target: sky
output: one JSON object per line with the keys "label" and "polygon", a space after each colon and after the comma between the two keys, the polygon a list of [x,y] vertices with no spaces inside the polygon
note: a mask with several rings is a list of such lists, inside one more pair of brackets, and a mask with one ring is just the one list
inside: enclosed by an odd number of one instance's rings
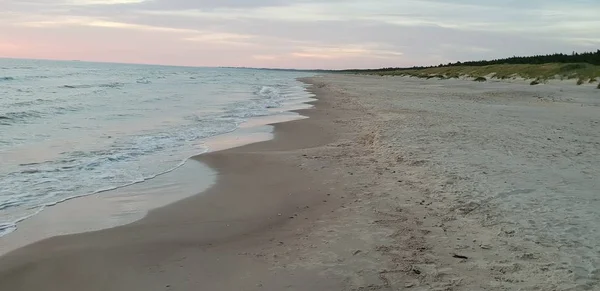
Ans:
{"label": "sky", "polygon": [[236,66],[313,69],[371,68],[438,64],[450,62],[558,52],[594,51],[600,48],[600,0],[446,0],[172,0],[0,0],[0,57],[73,60],[194,66]]}

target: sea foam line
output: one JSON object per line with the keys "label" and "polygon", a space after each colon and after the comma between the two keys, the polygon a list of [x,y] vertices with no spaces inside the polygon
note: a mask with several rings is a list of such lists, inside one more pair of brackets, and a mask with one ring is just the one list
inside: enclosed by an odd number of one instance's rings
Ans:
{"label": "sea foam line", "polygon": [[[79,195],[70,196],[54,202],[50,202],[41,206],[35,206],[29,209],[37,208],[35,212],[29,215],[19,218],[12,222],[6,223],[0,223],[0,238],[17,230],[18,224],[39,214],[48,207],[52,207],[65,202],[75,199],[94,195],[127,187],[148,181],[171,172],[185,165],[189,159],[198,155],[204,154],[210,151],[207,147],[204,151],[190,156],[184,159],[177,165],[165,171],[128,183],[118,186],[110,187],[94,191],[93,192]],[[231,130],[214,135],[217,136],[237,131],[242,123],[246,122],[248,120],[239,120],[235,122],[235,127]],[[208,138],[215,137],[213,136],[209,136]]]}
{"label": "sea foam line", "polygon": [[[210,151],[207,147],[203,152],[192,155],[184,159],[177,165],[165,171],[128,183],[118,186],[110,187],[102,189],[85,194],[71,196],[57,201],[48,203],[41,206],[38,206],[35,212],[29,215],[19,218],[12,222],[8,223],[0,223],[0,237],[10,234],[18,229],[18,224],[39,214],[47,208],[52,207],[71,200],[94,195],[127,187],[148,181],[171,172],[181,167],[186,164],[188,160],[198,155],[204,154]],[[213,137],[233,132],[239,129],[241,124],[248,121],[248,118],[244,118],[235,122],[236,126],[231,130],[220,133],[214,136],[206,137],[207,138]],[[263,95],[265,87],[264,85],[258,93],[263,97],[266,97],[270,99],[273,97],[268,94]],[[314,100],[313,96],[309,97],[307,95],[306,99],[302,98],[296,98],[299,99],[305,99],[301,103],[307,103]],[[290,111],[285,109],[279,112],[283,112]],[[307,86],[303,86],[305,90]],[[284,100],[276,100],[280,102]],[[257,115],[252,117],[258,117]]]}
{"label": "sea foam line", "polygon": [[208,152],[208,148],[202,152],[188,157],[184,159],[179,163],[175,166],[169,169],[133,182],[127,183],[122,185],[105,188],[94,191],[93,192],[79,195],[70,196],[60,200],[52,202],[47,203],[41,206],[37,206],[29,209],[37,208],[35,212],[26,216],[19,218],[12,222],[0,224],[0,237],[7,235],[17,230],[18,224],[39,214],[47,208],[52,207],[71,200],[84,197],[90,196],[123,188],[149,181],[158,177],[169,173],[185,165],[191,158],[204,153]]}

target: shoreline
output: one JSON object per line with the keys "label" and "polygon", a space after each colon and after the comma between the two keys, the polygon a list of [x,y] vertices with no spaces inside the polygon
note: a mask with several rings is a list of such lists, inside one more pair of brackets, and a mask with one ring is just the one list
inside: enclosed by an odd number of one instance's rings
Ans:
{"label": "shoreline", "polygon": [[595,177],[600,164],[600,143],[597,95],[565,86],[559,92],[552,87],[458,81],[438,82],[358,76],[329,75],[307,79],[318,99],[313,109],[302,112],[311,118],[275,124],[275,139],[196,157],[219,172],[217,183],[205,192],[151,212],[146,218],[132,224],[106,230],[50,239],[21,249],[0,258],[0,290],[135,290],[313,290],[593,290],[600,285],[598,234],[592,231],[600,215]]}
{"label": "shoreline", "polygon": [[[321,116],[329,115],[316,109],[321,100],[309,101],[313,108],[293,110],[309,118],[274,124],[274,137],[269,140],[233,148],[206,153],[192,158],[205,164],[219,173],[215,184],[200,195],[189,197],[164,207],[152,210],[142,219],[132,223],[98,231],[54,237],[20,248],[0,257],[0,287],[12,290],[31,290],[41,288],[51,290],[116,290],[106,284],[132,290],[163,290],[149,278],[140,281],[140,274],[134,278],[128,277],[109,282],[104,280],[105,276],[118,277],[128,270],[118,270],[117,265],[123,264],[129,268],[140,263],[138,255],[143,252],[145,256],[162,259],[165,251],[171,255],[174,250],[156,250],[161,245],[170,245],[186,252],[191,247],[206,251],[253,240],[253,234],[269,231],[277,226],[291,222],[300,213],[307,218],[330,209],[338,199],[331,197],[328,205],[320,207],[327,192],[336,192],[317,188],[306,179],[300,178],[304,175],[290,159],[278,157],[278,151],[300,151],[308,147],[322,145],[330,141],[333,133],[324,129]],[[263,185],[255,183],[257,176],[271,187],[285,191],[289,195],[279,195],[272,190],[265,192]],[[21,265],[35,263],[37,268],[32,272],[22,269]],[[86,278],[71,278],[71,274],[86,273]],[[216,257],[212,254],[204,258],[222,260],[222,255]],[[255,168],[260,169],[258,173],[244,177]],[[60,270],[53,268],[57,264],[66,267]],[[124,256],[132,260],[123,263]],[[178,228],[192,228],[193,232]],[[103,263],[98,265],[100,253]],[[306,223],[298,217],[297,222]]]}
{"label": "shoreline", "polygon": [[[172,169],[149,179],[108,190],[72,197],[45,207],[18,221],[16,229],[0,237],[0,257],[14,250],[55,236],[74,235],[88,232],[99,231],[130,224],[142,219],[151,211],[171,204],[192,196],[199,195],[214,185],[217,173],[197,158],[206,154],[266,141],[274,138],[274,124],[307,118],[298,112],[312,108],[313,97],[302,98],[301,103],[297,100],[287,105],[274,115],[253,117],[241,124],[236,130],[208,138],[202,142],[208,151],[191,156]],[[192,177],[193,173],[200,173],[200,179]],[[160,195],[160,191],[178,194]]]}

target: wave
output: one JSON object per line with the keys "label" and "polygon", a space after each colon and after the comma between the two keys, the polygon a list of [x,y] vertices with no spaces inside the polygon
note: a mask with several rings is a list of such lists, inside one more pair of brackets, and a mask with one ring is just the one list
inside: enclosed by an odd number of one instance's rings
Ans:
{"label": "wave", "polygon": [[[18,224],[37,215],[46,209],[74,199],[85,197],[119,189],[127,187],[148,181],[169,173],[170,173],[183,166],[195,155],[183,159],[180,163],[166,170],[153,175],[148,176],[141,179],[122,184],[118,186],[108,187],[91,192],[79,195],[68,196],[68,197],[58,200],[46,203],[38,207],[28,208],[36,210],[33,213],[19,218],[11,222],[6,222],[0,223],[0,237],[11,233],[17,230]],[[0,204],[0,210],[4,210],[13,207],[23,206],[21,205],[25,204],[21,201],[13,201],[15,200]],[[205,151],[198,154],[206,153],[206,149]]]}
{"label": "wave", "polygon": [[[72,191],[81,191],[89,185],[106,184],[97,179],[106,180],[110,184],[119,184],[125,181],[141,182],[155,177],[156,175],[144,176],[135,169],[131,169],[126,165],[137,162],[143,157],[158,153],[175,146],[236,129],[238,125],[227,126],[231,121],[223,122],[215,128],[218,121],[207,119],[197,124],[184,130],[132,137],[124,141],[116,141],[113,145],[106,149],[90,151],[76,151],[62,153],[63,158],[44,162],[20,164],[20,168],[1,177],[0,182],[0,198],[5,193],[4,197],[14,197],[10,201],[0,201],[0,210],[17,207],[43,200],[51,199],[55,196],[61,196]],[[26,187],[29,191],[36,190],[44,191],[36,195],[18,195],[23,192]],[[74,178],[77,182],[70,183],[71,189],[65,189],[61,181],[67,181]],[[103,189],[93,192],[92,194],[115,189],[113,186],[108,189]],[[34,183],[45,182],[44,187],[34,187]],[[93,183],[86,179],[96,179]],[[176,169],[173,168],[157,175]],[[132,183],[125,183],[122,187]],[[202,128],[201,133],[197,128]],[[211,126],[215,130],[210,130]]]}
{"label": "wave", "polygon": [[252,93],[258,98],[234,103],[227,106],[221,118],[235,120],[236,123],[241,124],[249,118],[267,116],[275,113],[270,109],[277,108],[281,108],[286,97],[282,94],[278,88],[267,86],[260,86]]}
{"label": "wave", "polygon": [[114,83],[102,84],[98,85],[98,87],[105,88],[120,88],[124,86],[126,84],[118,82],[112,82]]}
{"label": "wave", "polygon": [[[0,124],[4,125],[19,124],[29,124],[37,119],[59,115],[70,114],[68,113],[76,112],[82,109],[81,107],[73,106],[54,106],[56,107],[45,108],[44,111],[36,110],[12,111],[10,112],[0,113]],[[27,107],[29,105],[35,104],[36,101],[32,101],[31,103],[25,102],[20,103],[12,104],[15,108],[23,107]],[[46,102],[45,100],[41,102]]]}
{"label": "wave", "polygon": [[78,89],[99,88],[120,88],[126,85],[124,83],[116,82],[111,82],[113,83],[97,84],[92,84],[72,85],[64,85],[59,87],[59,88],[68,89]]}
{"label": "wave", "polygon": [[283,99],[284,98],[281,93],[280,90],[274,87],[266,86],[262,86],[255,94],[261,97],[265,100],[265,108],[276,108],[281,107]]}
{"label": "wave", "polygon": [[0,224],[0,237],[11,233],[16,230],[16,224],[14,223],[2,223],[4,224]]}
{"label": "wave", "polygon": [[[10,222],[0,222],[0,236],[7,234],[17,229],[18,223],[33,216],[46,208],[51,207],[69,200],[114,190],[150,180],[170,172],[184,165],[191,156],[184,159],[176,165],[158,173],[141,175],[137,169],[131,169],[125,165],[137,162],[142,157],[205,138],[234,131],[242,121],[241,119],[221,118],[214,116],[207,116],[203,118],[195,117],[195,122],[175,131],[158,133],[153,135],[144,135],[123,140],[116,140],[114,144],[107,149],[91,151],[78,151],[62,153],[63,158],[50,161],[20,164],[19,169],[2,177],[1,181],[0,195],[3,189],[5,194],[0,196],[11,197],[8,201],[0,201],[0,210],[26,208],[37,212]],[[23,192],[23,184],[30,191],[36,192],[35,188],[45,191],[39,194],[18,195]],[[85,191],[86,187],[95,185],[99,188],[107,184],[119,184],[102,188],[95,191]],[[70,188],[66,189],[62,182],[74,180],[81,182],[70,182]],[[65,194],[84,191],[84,194],[64,196]],[[207,148],[195,152],[192,156],[206,152]],[[96,180],[92,183],[86,179],[90,177]],[[51,201],[42,204],[38,201]]]}
{"label": "wave", "polygon": [[35,76],[30,76],[26,78],[28,79],[47,79],[51,78],[51,76],[43,75],[39,75]]}
{"label": "wave", "polygon": [[150,84],[153,82],[151,81],[146,78],[141,78],[137,80],[136,79],[136,83],[141,84]]}
{"label": "wave", "polygon": [[30,110],[26,111],[21,111],[7,112],[0,115],[0,120],[9,120],[15,122],[25,121],[32,118],[38,118],[43,116],[43,113],[39,111],[35,110]]}
{"label": "wave", "polygon": [[[0,211],[8,209],[9,216],[0,221],[0,236],[15,231],[19,223],[49,208],[70,200],[126,187],[147,181],[173,171],[184,165],[189,158],[184,159],[180,162],[180,158],[191,153],[200,154],[207,151],[202,145],[202,139],[234,131],[249,118],[274,114],[273,108],[281,108],[288,95],[285,86],[266,86],[244,83],[242,87],[246,95],[243,100],[234,99],[222,105],[215,114],[209,107],[210,115],[188,116],[181,124],[178,120],[168,124],[168,128],[152,128],[137,135],[122,136],[118,134],[110,137],[110,141],[103,139],[93,151],[83,146],[77,153],[72,148],[60,153],[58,159],[36,163],[23,163],[14,169],[10,168],[8,176],[0,177],[0,206]],[[119,88],[130,85],[135,89],[149,86],[140,84],[151,84],[151,80],[156,82],[165,77],[143,74],[126,75],[124,83],[116,82],[110,83],[106,79],[96,82],[83,79],[66,79],[58,83],[53,81],[50,90],[68,96],[94,96],[91,91],[110,92],[109,88]],[[76,103],[59,99],[55,103],[38,106],[30,106],[45,102],[40,99],[32,101],[21,99],[19,103],[8,109],[8,113],[0,112],[0,125],[4,121],[11,123],[28,122],[35,118],[52,118],[57,114],[80,110],[80,108],[64,106],[74,104],[80,105],[88,111],[89,107],[86,99]],[[172,97],[158,92],[152,102],[156,101],[175,102]],[[119,118],[131,116],[129,112],[124,116],[118,111],[112,117]],[[160,108],[161,103],[147,108]],[[144,98],[140,98],[137,102],[147,102]],[[199,108],[197,112],[203,112],[204,108]],[[185,93],[196,94],[193,90]],[[195,99],[193,105],[200,104]],[[141,111],[147,107],[140,106]],[[232,105],[233,100],[239,101]]]}
{"label": "wave", "polygon": [[[12,124],[11,119],[5,116],[0,115],[0,125],[9,126],[13,125]],[[0,141],[0,143],[5,144],[9,144],[6,142]]]}
{"label": "wave", "polygon": [[14,102],[16,103],[7,104],[6,107],[29,107],[34,105],[47,104],[56,102],[55,100],[51,100],[38,98],[34,100],[28,101]]}
{"label": "wave", "polygon": [[21,205],[21,201],[17,200],[11,200],[1,203],[0,204],[0,210],[5,210],[9,208],[15,207]]}
{"label": "wave", "polygon": [[41,75],[36,75],[34,76],[19,76],[18,78],[16,77],[10,76],[0,77],[0,81],[14,81],[18,79],[21,80],[27,80],[46,79],[51,78],[51,76]]}
{"label": "wave", "polygon": [[263,86],[257,91],[258,95],[271,99],[276,98],[280,98],[281,96],[280,92],[277,88],[268,86]]}
{"label": "wave", "polygon": [[72,112],[76,112],[82,109],[81,107],[75,106],[58,106],[52,108],[52,114],[57,115],[62,115],[67,114]]}
{"label": "wave", "polygon": [[60,86],[60,88],[71,89],[89,88],[91,88],[94,86],[90,85],[62,85],[64,86]]}
{"label": "wave", "polygon": [[30,166],[44,164],[42,163],[37,163],[33,162],[35,163],[24,163],[18,165],[20,166]]}

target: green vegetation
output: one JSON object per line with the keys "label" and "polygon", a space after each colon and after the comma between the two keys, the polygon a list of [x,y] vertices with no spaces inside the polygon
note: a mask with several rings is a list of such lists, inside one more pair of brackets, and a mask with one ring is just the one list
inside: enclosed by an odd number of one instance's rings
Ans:
{"label": "green vegetation", "polygon": [[508,58],[485,61],[475,61],[450,63],[446,65],[440,65],[443,66],[482,66],[502,64],[536,64],[559,63],[567,63],[571,64],[586,63],[596,65],[600,65],[600,49],[595,52],[588,52],[580,53],[574,52],[571,54],[555,53],[555,54],[520,57],[515,56]]}
{"label": "green vegetation", "polygon": [[600,49],[596,52],[564,54],[555,54],[539,56],[521,57],[515,57],[486,61],[477,61],[449,63],[436,66],[404,68],[386,68],[370,70],[348,70],[336,72],[362,74],[375,74],[383,76],[406,76],[430,79],[434,78],[441,79],[474,78],[478,81],[482,82],[490,78],[500,79],[504,80],[521,78],[537,80],[531,83],[536,85],[551,79],[569,79],[588,80],[595,83],[600,75]]}
{"label": "green vegetation", "polygon": [[446,79],[463,77],[470,78],[476,78],[481,77],[485,78],[506,79],[514,79],[518,78],[531,79],[535,79],[542,81],[552,79],[590,79],[600,77],[600,66],[588,64],[570,64],[550,63],[548,64],[506,64],[482,66],[465,66],[435,67],[419,69],[375,70],[364,70],[342,71],[348,73],[371,74],[398,76],[407,76],[423,78],[442,78]]}
{"label": "green vegetation", "polygon": [[594,83],[598,81],[597,78],[593,77],[595,78],[591,78],[589,81],[589,83]]}

